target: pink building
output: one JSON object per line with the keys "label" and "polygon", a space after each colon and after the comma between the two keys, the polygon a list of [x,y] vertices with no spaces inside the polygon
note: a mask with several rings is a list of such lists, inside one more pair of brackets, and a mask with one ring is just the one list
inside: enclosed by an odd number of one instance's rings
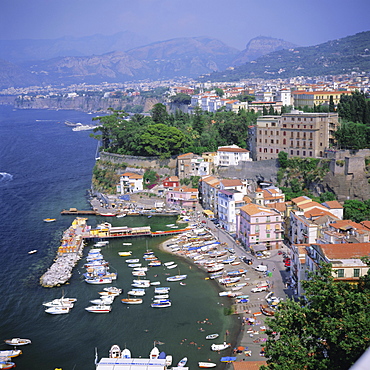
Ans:
{"label": "pink building", "polygon": [[237,232],[238,237],[244,246],[254,252],[273,249],[277,249],[282,247],[283,239],[282,218],[281,213],[274,209],[255,204],[248,204],[240,208],[239,225]]}
{"label": "pink building", "polygon": [[175,206],[191,208],[195,209],[196,205],[198,201],[198,189],[193,188],[189,188],[185,186],[180,186],[182,187],[177,187],[172,190],[168,190],[166,194],[166,201],[167,205],[171,206]]}

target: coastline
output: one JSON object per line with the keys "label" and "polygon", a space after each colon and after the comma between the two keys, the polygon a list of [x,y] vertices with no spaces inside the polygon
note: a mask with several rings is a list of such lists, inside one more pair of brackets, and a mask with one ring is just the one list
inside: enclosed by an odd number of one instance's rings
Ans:
{"label": "coastline", "polygon": [[[249,300],[247,304],[239,305],[231,301],[229,307],[238,310],[233,315],[237,316],[236,325],[230,331],[227,342],[231,343],[231,347],[224,351],[218,352],[221,357],[226,356],[235,357],[235,362],[248,361],[256,361],[262,364],[265,364],[265,358],[261,354],[261,350],[267,337],[264,332],[260,331],[260,327],[264,327],[264,320],[265,316],[260,312],[259,306],[263,302],[259,293],[255,296],[250,292],[254,279],[260,280],[261,276],[249,267],[243,261],[237,266],[229,265],[225,266],[225,271],[228,271],[248,268],[247,273],[244,278],[247,282],[245,286],[237,292],[240,294],[249,295]],[[181,234],[165,241],[159,245],[160,249],[166,252],[183,258],[187,263],[204,271],[208,271],[204,267],[197,263],[183,251],[175,251],[170,247],[185,236]],[[217,285],[219,292],[227,292],[227,287],[223,285],[216,279],[207,278],[213,283]],[[215,238],[215,236],[210,229],[199,223],[198,227],[203,229],[210,235]],[[217,250],[223,250],[228,247],[226,243],[220,243]],[[237,351],[237,347],[244,347],[246,351]],[[247,320],[249,319],[256,320],[252,323]],[[232,362],[225,362],[225,365],[231,364]]]}

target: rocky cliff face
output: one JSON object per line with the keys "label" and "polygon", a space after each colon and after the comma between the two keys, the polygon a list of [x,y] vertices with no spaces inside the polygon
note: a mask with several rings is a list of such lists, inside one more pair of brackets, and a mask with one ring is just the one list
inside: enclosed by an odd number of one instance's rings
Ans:
{"label": "rocky cliff face", "polygon": [[268,37],[264,37],[260,36],[253,39],[247,44],[246,49],[241,52],[233,62],[233,65],[240,65],[257,59],[262,56],[275,51],[292,48],[296,47],[298,45],[282,40]]}

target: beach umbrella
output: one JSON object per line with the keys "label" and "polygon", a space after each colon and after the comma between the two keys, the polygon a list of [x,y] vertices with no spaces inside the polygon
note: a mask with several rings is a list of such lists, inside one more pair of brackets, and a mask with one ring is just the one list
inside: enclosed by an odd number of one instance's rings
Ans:
{"label": "beach umbrella", "polygon": [[240,346],[236,348],[238,349],[237,350],[241,351],[245,350],[245,347],[244,346]]}

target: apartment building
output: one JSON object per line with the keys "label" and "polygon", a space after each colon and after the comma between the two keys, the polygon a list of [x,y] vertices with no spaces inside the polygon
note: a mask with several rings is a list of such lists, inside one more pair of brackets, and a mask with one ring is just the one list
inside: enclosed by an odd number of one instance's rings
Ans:
{"label": "apartment building", "polygon": [[303,91],[299,90],[292,92],[293,103],[295,108],[308,106],[306,107],[312,108],[319,105],[329,105],[331,96],[336,107],[339,102],[341,95],[350,95],[353,93],[350,91]]}
{"label": "apartment building", "polygon": [[252,251],[252,253],[264,250],[277,249],[282,247],[283,239],[283,231],[282,224],[283,220],[281,214],[277,210],[254,204],[248,204],[240,208],[240,215],[237,222],[237,236],[244,246]]}
{"label": "apartment building", "polygon": [[205,210],[209,210],[213,212],[213,214],[217,214],[217,207],[218,197],[217,192],[220,186],[220,180],[213,176],[205,176],[200,180],[199,187],[201,204]]}
{"label": "apartment building", "polygon": [[258,118],[255,130],[250,130],[250,133],[254,136],[249,139],[254,143],[249,147],[256,152],[251,155],[258,160],[277,159],[280,151],[284,151],[290,156],[295,156],[303,158],[312,157],[323,157],[325,149],[330,147],[334,142],[334,134],[338,125],[338,113],[304,113],[300,111],[294,111],[291,113],[286,113],[279,116],[263,116]]}
{"label": "apartment building", "polygon": [[117,187],[117,192],[122,193],[120,194],[130,193],[143,190],[143,176],[141,175],[129,172],[126,172],[120,176],[120,183]]}
{"label": "apartment building", "polygon": [[189,178],[192,176],[204,176],[209,174],[210,168],[210,163],[206,162],[202,157],[197,155],[193,153],[185,153],[177,157],[177,171],[179,179]]}
{"label": "apartment building", "polygon": [[166,203],[170,206],[174,206],[195,209],[198,201],[198,189],[193,188],[189,188],[185,186],[181,186],[167,191],[166,196]]}
{"label": "apartment building", "polygon": [[241,148],[236,145],[231,145],[229,146],[219,147],[214,158],[214,164],[217,166],[225,166],[223,167],[232,166],[237,166],[240,161],[252,161],[249,154],[249,150]]}

